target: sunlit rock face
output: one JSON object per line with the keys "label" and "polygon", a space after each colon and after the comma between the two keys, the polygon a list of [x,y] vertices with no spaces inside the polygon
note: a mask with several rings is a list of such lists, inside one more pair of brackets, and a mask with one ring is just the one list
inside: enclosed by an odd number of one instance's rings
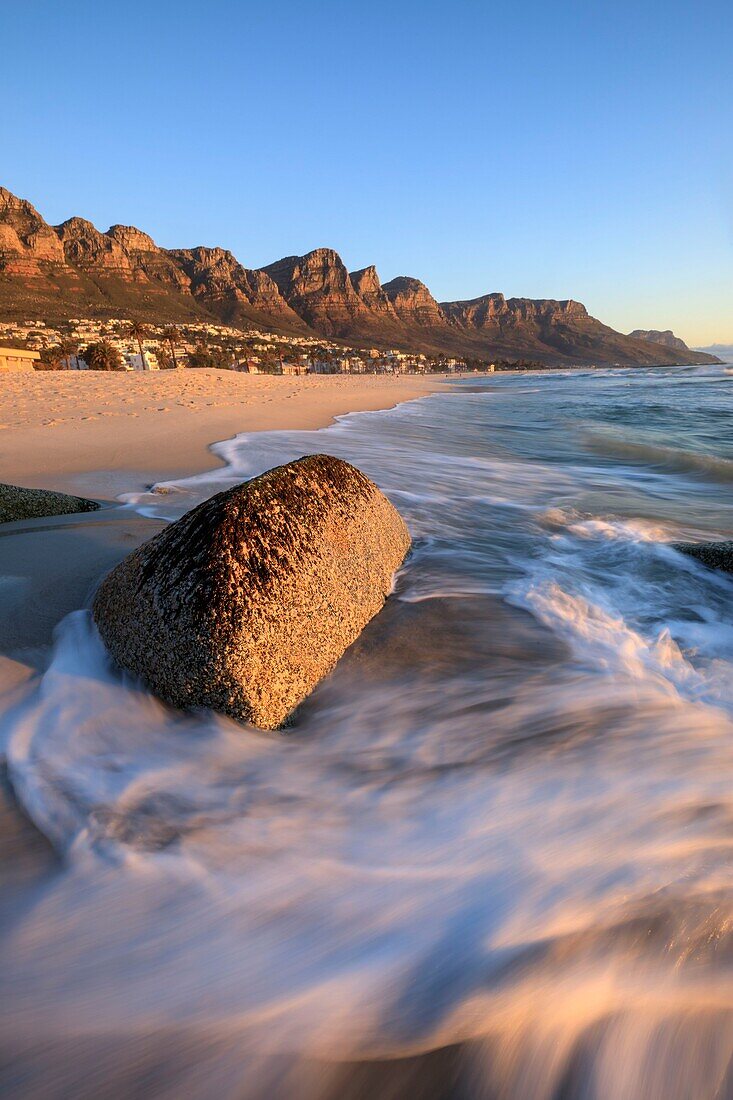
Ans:
{"label": "sunlit rock face", "polygon": [[183,708],[208,707],[263,728],[278,728],[332,667],[383,605],[395,574],[411,545],[406,525],[391,503],[365,475],[349,464],[327,455],[314,455],[284,465],[208,499],[126,558],[102,583],[94,601],[94,618],[108,650],[121,667],[141,677],[162,700]]}
{"label": "sunlit rock face", "polygon": [[325,335],[334,336],[345,335],[369,317],[369,309],[353,287],[347,269],[336,252],[327,248],[319,248],[303,256],[287,257],[262,269],[273,280],[288,303],[310,326]]}
{"label": "sunlit rock face", "polygon": [[23,276],[40,275],[43,264],[64,264],[64,249],[57,235],[30,203],[17,197],[4,188],[0,187],[0,271]]}
{"label": "sunlit rock face", "polygon": [[186,278],[191,293],[202,306],[226,322],[235,324],[250,321],[266,325],[275,324],[287,331],[308,332],[307,326],[286,301],[275,282],[263,271],[244,268],[229,250],[198,246],[191,249],[173,250],[167,254]]}
{"label": "sunlit rock face", "polygon": [[403,321],[423,326],[445,326],[446,322],[445,314],[426,286],[419,280],[411,277],[401,276],[384,285],[384,290],[392,304],[396,313]]}
{"label": "sunlit rock face", "polygon": [[381,283],[375,266],[371,265],[358,271],[350,273],[349,278],[354,289],[366,306],[374,313],[396,322],[397,317],[391,302]]}
{"label": "sunlit rock face", "polygon": [[72,217],[56,228],[63,247],[65,257],[69,263],[91,273],[115,274],[125,279],[133,279],[133,268],[128,254],[118,241],[106,233],[102,233],[90,222],[78,217]]}

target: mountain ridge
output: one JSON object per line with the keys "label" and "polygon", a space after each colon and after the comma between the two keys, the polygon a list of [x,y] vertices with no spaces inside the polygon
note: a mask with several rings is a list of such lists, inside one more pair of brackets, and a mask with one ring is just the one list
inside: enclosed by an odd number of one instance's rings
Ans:
{"label": "mountain ridge", "polygon": [[658,365],[715,362],[715,357],[649,338],[651,333],[620,334],[590,315],[582,304],[573,300],[510,298],[496,292],[461,301],[439,303],[421,280],[405,274],[382,284],[374,264],[350,273],[337,251],[322,246],[301,256],[288,256],[259,268],[247,268],[228,250],[218,247],[164,249],[138,227],[115,224],[104,232],[77,215],[56,226],[49,225],[32,205],[0,186],[0,320],[133,316],[147,322],[217,321],[243,328],[258,327],[289,335],[314,335],[365,346],[374,345],[489,361],[496,358],[532,358],[551,365]]}
{"label": "mountain ridge", "polygon": [[659,345],[684,351],[689,351],[691,350],[682,339],[676,336],[670,329],[666,330],[634,330],[627,335],[634,339],[640,339],[659,344]]}

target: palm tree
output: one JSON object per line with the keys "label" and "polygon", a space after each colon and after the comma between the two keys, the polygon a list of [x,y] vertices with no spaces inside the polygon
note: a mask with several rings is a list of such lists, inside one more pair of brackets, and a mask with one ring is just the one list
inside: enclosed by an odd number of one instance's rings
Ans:
{"label": "palm tree", "polygon": [[147,370],[143,345],[143,341],[148,335],[148,329],[142,322],[132,322],[129,328],[129,336],[133,339],[137,341],[141,360],[141,370]]}
{"label": "palm tree", "polygon": [[166,342],[161,342],[156,345],[156,349],[155,353],[159,369],[162,370],[168,370],[173,368],[173,362],[171,358],[170,349]]}
{"label": "palm tree", "polygon": [[66,369],[72,370],[71,360],[77,358],[79,349],[79,343],[71,337],[60,341],[55,350],[60,361],[66,363]]}
{"label": "palm tree", "polygon": [[229,369],[239,370],[239,362],[242,352],[240,341],[235,337],[230,337],[225,342],[224,349],[230,357]]}
{"label": "palm tree", "polygon": [[175,348],[178,343],[180,343],[180,335],[178,330],[175,326],[171,325],[165,328],[162,334],[165,340],[167,340],[169,344],[172,356],[174,369],[178,366],[176,357]]}
{"label": "palm tree", "polygon": [[122,357],[117,348],[108,341],[102,340],[91,344],[84,350],[83,357],[90,370],[111,371],[124,370]]}

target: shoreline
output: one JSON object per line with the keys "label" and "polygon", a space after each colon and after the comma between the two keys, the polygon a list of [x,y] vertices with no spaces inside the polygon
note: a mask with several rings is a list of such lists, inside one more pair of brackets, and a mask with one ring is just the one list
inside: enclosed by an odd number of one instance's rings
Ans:
{"label": "shoreline", "polygon": [[115,499],[122,493],[145,489],[151,482],[185,477],[227,465],[211,448],[242,433],[318,429],[351,412],[379,411],[447,389],[446,382],[456,377],[317,376],[297,378],[237,375],[225,370],[111,376],[99,372],[28,376],[4,380],[0,398],[0,481],[79,494],[107,503],[100,511],[17,521],[0,525],[0,577],[9,581],[0,592],[0,695],[11,686],[22,667],[42,665],[56,625],[69,613],[86,605],[99,579],[132,550],[161,530],[165,523],[139,515]]}
{"label": "shoreline", "polygon": [[[350,413],[383,410],[442,391],[457,376],[322,376],[298,378],[238,375],[214,370],[154,375],[60,374],[4,378],[0,396],[0,481],[81,494],[107,503],[98,511],[32,519],[0,524],[0,698],[5,709],[19,704],[35,689],[52,656],[55,627],[71,613],[88,607],[98,582],[123,558],[166,526],[164,521],[142,516],[114,497],[166,478],[179,478],[226,466],[211,446],[246,432],[317,430]],[[6,775],[5,744],[0,741],[0,881],[9,887],[6,891],[8,910],[59,868],[50,845],[16,801]]]}
{"label": "shoreline", "polygon": [[239,374],[215,369],[115,376],[99,372],[46,372],[3,379],[0,395],[0,481],[36,488],[47,488],[112,502],[121,492],[138,490],[157,480],[185,477],[224,465],[210,447],[242,433],[281,430],[313,430],[327,426],[338,416],[354,412],[383,410],[443,390],[457,375],[417,376],[346,375],[289,377]]}

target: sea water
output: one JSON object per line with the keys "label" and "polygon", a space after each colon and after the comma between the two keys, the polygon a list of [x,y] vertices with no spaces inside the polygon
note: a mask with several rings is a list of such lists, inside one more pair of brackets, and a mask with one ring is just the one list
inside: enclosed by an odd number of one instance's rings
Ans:
{"label": "sea water", "polygon": [[2,1094],[14,1097],[326,1098],[423,1096],[541,1100],[709,1100],[733,1097],[733,577],[708,570],[669,546],[673,541],[733,537],[733,377],[728,367],[517,374],[478,379],[386,412],[348,415],[323,431],[247,434],[214,447],[225,468],[128,497],[128,508],[171,520],[213,493],[304,453],[326,452],[354,462],[380,485],[407,520],[415,545],[386,608],[304,706],[287,734],[265,734],[209,713],[181,714],[166,707],[111,665],[84,608],[61,623],[49,664],[27,697],[2,716],[10,778],[19,803],[59,853],[59,864],[12,909],[0,949]]}

